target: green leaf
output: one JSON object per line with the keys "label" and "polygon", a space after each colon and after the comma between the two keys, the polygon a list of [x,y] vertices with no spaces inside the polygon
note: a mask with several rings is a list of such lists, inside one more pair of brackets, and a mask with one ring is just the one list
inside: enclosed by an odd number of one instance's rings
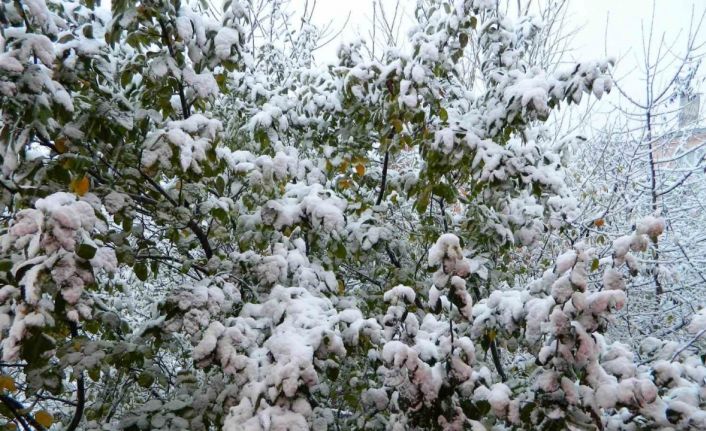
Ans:
{"label": "green leaf", "polygon": [[459,41],[461,48],[465,48],[467,46],[468,42],[468,35],[465,33],[460,33],[459,37]]}
{"label": "green leaf", "polygon": [[520,417],[522,421],[526,423],[530,423],[531,418],[531,414],[534,409],[536,406],[536,404],[532,402],[529,402],[522,407],[521,406],[520,413]]}
{"label": "green leaf", "polygon": [[215,184],[217,191],[221,194],[223,194],[225,190],[225,185],[226,187],[225,181],[223,177],[219,176],[220,177],[217,177],[215,181],[217,183]]}
{"label": "green leaf", "polygon": [[153,384],[155,380],[154,376],[150,373],[146,372],[142,372],[139,376],[137,381],[140,386],[144,388],[149,388]]}
{"label": "green leaf", "polygon": [[403,128],[403,126],[402,122],[398,119],[394,119],[391,121],[393,126],[396,133],[398,133],[402,132]]}
{"label": "green leaf", "polygon": [[332,381],[336,381],[338,377],[339,373],[339,367],[335,367],[331,366],[333,367],[328,367],[326,370],[326,377]]}
{"label": "green leaf", "polygon": [[347,251],[345,246],[344,244],[339,242],[337,245],[336,249],[334,251],[334,256],[340,259],[344,259],[347,255]]}
{"label": "green leaf", "polygon": [[122,226],[124,231],[127,232],[131,232],[133,225],[133,219],[130,217],[125,217],[122,222]]}
{"label": "green leaf", "polygon": [[134,269],[135,274],[140,281],[144,281],[147,279],[148,275],[148,270],[146,264],[143,262],[145,261],[141,261],[136,263],[133,269]]}
{"label": "green leaf", "polygon": [[420,214],[425,212],[429,204],[431,196],[431,194],[429,190],[425,190],[425,191],[421,193],[415,204],[415,206],[417,210]]}
{"label": "green leaf", "polygon": [[448,203],[453,203],[456,199],[456,189],[449,185],[450,184],[441,183],[435,185],[432,190],[435,196],[441,197]]}
{"label": "green leaf", "polygon": [[463,411],[469,419],[476,420],[482,420],[485,416],[490,410],[490,406],[489,401],[481,400],[474,402],[467,400],[463,400],[461,403],[461,407]]}
{"label": "green leaf", "polygon": [[591,271],[595,271],[598,270],[599,266],[599,260],[598,258],[594,258],[591,265]]}
{"label": "green leaf", "polygon": [[91,25],[86,25],[82,28],[82,32],[84,36],[90,39],[93,39],[94,35],[93,32],[93,26]]}
{"label": "green leaf", "polygon": [[123,88],[127,87],[131,82],[132,80],[132,72],[129,70],[125,70],[127,71],[122,72],[120,76],[120,83]]}
{"label": "green leaf", "polygon": [[96,334],[99,332],[100,328],[100,323],[96,320],[89,320],[91,321],[86,321],[83,326],[86,331],[92,334]]}
{"label": "green leaf", "polygon": [[223,225],[227,225],[229,217],[228,216],[228,212],[224,209],[220,207],[216,207],[211,210],[212,215]]}
{"label": "green leaf", "polygon": [[96,247],[89,244],[84,243],[80,245],[79,244],[78,250],[77,248],[76,254],[80,257],[87,260],[92,259],[95,255],[97,250]]}
{"label": "green leaf", "polygon": [[424,111],[418,111],[412,118],[412,122],[420,125],[424,123],[426,118],[425,115]]}
{"label": "green leaf", "polygon": [[0,272],[5,272],[9,271],[12,267],[12,261],[10,260],[0,260]]}
{"label": "green leaf", "polygon": [[152,273],[154,277],[156,277],[158,273],[159,269],[159,261],[155,259],[151,261],[150,266],[151,273]]}
{"label": "green leaf", "polygon": [[25,341],[22,345],[21,350],[21,356],[30,363],[30,367],[33,362],[42,359],[43,354],[48,351],[55,348],[55,341],[49,336],[40,332],[41,330],[37,328],[31,337],[25,339]]}
{"label": "green leaf", "polygon": [[95,382],[99,380],[100,378],[100,369],[99,367],[95,367],[90,369],[89,368],[88,373],[89,377]]}
{"label": "green leaf", "polygon": [[440,108],[439,114],[439,118],[444,122],[446,122],[448,119],[448,115],[447,111],[443,108]]}

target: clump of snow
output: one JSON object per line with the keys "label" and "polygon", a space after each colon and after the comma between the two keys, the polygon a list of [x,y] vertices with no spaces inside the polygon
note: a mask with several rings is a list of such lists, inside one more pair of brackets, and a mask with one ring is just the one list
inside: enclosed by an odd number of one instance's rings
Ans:
{"label": "clump of snow", "polygon": [[617,269],[613,268],[609,268],[605,270],[603,277],[603,284],[605,289],[610,290],[625,290],[625,282],[623,277],[621,273]]}
{"label": "clump of snow", "polygon": [[342,230],[345,225],[345,219],[343,213],[346,207],[346,202],[331,193],[318,184],[311,186],[300,184],[289,184],[283,198],[267,202],[260,213],[264,224],[271,225],[277,229],[281,229],[307,220],[314,228],[319,228],[328,233]]}
{"label": "clump of snow", "polygon": [[570,250],[556,258],[555,265],[555,274],[561,275],[565,272],[573,267],[576,261],[577,254],[574,250]]}
{"label": "clump of snow", "polygon": [[216,81],[212,74],[209,72],[198,73],[194,72],[192,68],[188,67],[183,70],[182,75],[184,80],[196,93],[200,98],[216,97],[219,93],[219,89]]}
{"label": "clump of snow", "polygon": [[706,308],[702,308],[693,316],[688,328],[689,332],[693,333],[697,333],[706,329]]}
{"label": "clump of snow", "polygon": [[413,304],[415,300],[416,296],[415,291],[411,288],[407,286],[402,285],[398,285],[385,292],[384,297],[384,301],[389,302],[395,303],[400,302],[405,302],[409,304]]}
{"label": "clump of snow", "polygon": [[222,127],[221,121],[208,118],[200,114],[195,114],[184,120],[172,121],[167,123],[165,129],[156,132],[147,138],[144,151],[142,155],[142,164],[149,167],[158,163],[164,166],[170,166],[170,158],[174,152],[178,154],[181,170],[186,171],[190,169],[197,173],[201,172],[200,162],[206,161],[206,152],[212,147],[213,143]]}
{"label": "clump of snow", "polygon": [[240,35],[238,31],[234,29],[226,27],[224,27],[219,30],[214,39],[215,48],[215,52],[218,57],[222,59],[230,59],[233,54],[233,49],[240,44]]}
{"label": "clump of snow", "polygon": [[507,410],[510,403],[510,397],[512,393],[509,387],[502,383],[496,383],[491,388],[487,396],[487,400],[496,416],[503,417],[507,414]]}
{"label": "clump of snow", "polygon": [[664,231],[666,226],[665,221],[662,217],[646,216],[638,222],[636,226],[636,230],[637,234],[643,234],[649,237],[654,240],[661,235]]}

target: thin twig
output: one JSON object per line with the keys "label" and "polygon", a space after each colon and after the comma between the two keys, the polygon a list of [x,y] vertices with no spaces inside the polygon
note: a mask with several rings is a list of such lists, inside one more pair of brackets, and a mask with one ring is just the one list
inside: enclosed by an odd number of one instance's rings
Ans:
{"label": "thin twig", "polygon": [[704,328],[696,334],[694,338],[687,343],[674,353],[674,354],[670,360],[670,362],[673,362],[678,356],[681,353],[688,348],[695,342],[705,333],[706,333],[706,328]]}

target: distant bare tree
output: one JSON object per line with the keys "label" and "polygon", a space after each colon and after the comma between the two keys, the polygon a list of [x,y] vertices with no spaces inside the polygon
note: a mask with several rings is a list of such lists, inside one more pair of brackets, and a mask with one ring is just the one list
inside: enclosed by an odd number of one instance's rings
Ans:
{"label": "distant bare tree", "polygon": [[[647,214],[660,215],[666,220],[667,228],[666,234],[651,244],[651,257],[641,262],[643,269],[642,276],[635,279],[629,289],[631,297],[630,309],[625,311],[622,317],[629,336],[646,335],[662,336],[676,333],[688,324],[686,318],[703,303],[706,290],[706,273],[704,269],[706,241],[702,226],[706,220],[706,180],[703,175],[706,155],[706,130],[699,128],[698,95],[700,80],[699,67],[704,54],[703,35],[704,13],[693,10],[688,30],[672,35],[657,32],[654,3],[650,20],[642,25],[642,48],[637,69],[624,78],[613,76],[620,98],[609,116],[608,125],[595,133],[596,139],[574,145],[573,186],[578,198],[584,203],[573,241],[579,241],[589,233],[605,233],[606,245],[619,232],[634,226],[635,220]],[[631,91],[626,85],[628,80],[638,79],[645,84],[641,90]]]}

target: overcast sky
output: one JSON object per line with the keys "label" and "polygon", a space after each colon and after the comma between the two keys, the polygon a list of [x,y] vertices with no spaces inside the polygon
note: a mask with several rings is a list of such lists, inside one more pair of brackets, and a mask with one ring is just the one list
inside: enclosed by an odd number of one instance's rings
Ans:
{"label": "overcast sky", "polygon": [[[649,24],[652,11],[652,2],[648,0],[571,0],[570,5],[570,13],[574,26],[583,26],[577,38],[577,54],[595,57],[603,55],[606,29],[606,18],[609,17],[608,23],[609,55],[620,57],[636,48],[641,49],[641,23]],[[347,14],[351,13],[351,18],[342,35],[343,39],[355,37],[356,32],[367,30],[371,22],[373,0],[356,0],[352,1],[330,0],[317,0],[315,20],[320,25],[332,20],[339,25],[343,23]],[[655,26],[658,34],[663,32],[669,35],[677,35],[680,30],[687,32],[694,5],[698,16],[706,6],[706,0],[655,0]],[[407,15],[411,17],[416,0],[402,0],[406,5]],[[335,53],[335,46],[331,46],[325,51],[327,56]],[[302,7],[306,0],[293,0],[294,4]],[[383,0],[384,3],[394,4],[394,0]]]}
{"label": "overcast sky", "polygon": [[[635,68],[642,60],[642,25],[647,29],[650,23],[653,3],[649,0],[571,0],[569,13],[572,26],[581,28],[574,41],[574,52],[570,55],[576,60],[588,60],[605,58],[605,53],[619,60],[615,73],[617,78],[627,77],[621,81],[624,88],[636,98],[640,98],[644,84]],[[655,0],[655,40],[665,34],[665,40],[671,43],[676,38],[677,42],[674,48],[675,54],[683,54],[692,15],[692,7],[696,9],[696,22],[706,7],[706,0]],[[365,34],[370,25],[372,13],[372,0],[318,0],[314,21],[321,25],[331,20],[340,27],[350,12],[350,19],[339,40],[353,39],[360,33]],[[321,48],[316,57],[322,61],[335,60],[335,51],[340,41]],[[416,0],[402,0],[406,5],[407,16],[411,19]],[[293,0],[301,9],[306,0]],[[393,5],[395,0],[382,0],[385,4]]]}

